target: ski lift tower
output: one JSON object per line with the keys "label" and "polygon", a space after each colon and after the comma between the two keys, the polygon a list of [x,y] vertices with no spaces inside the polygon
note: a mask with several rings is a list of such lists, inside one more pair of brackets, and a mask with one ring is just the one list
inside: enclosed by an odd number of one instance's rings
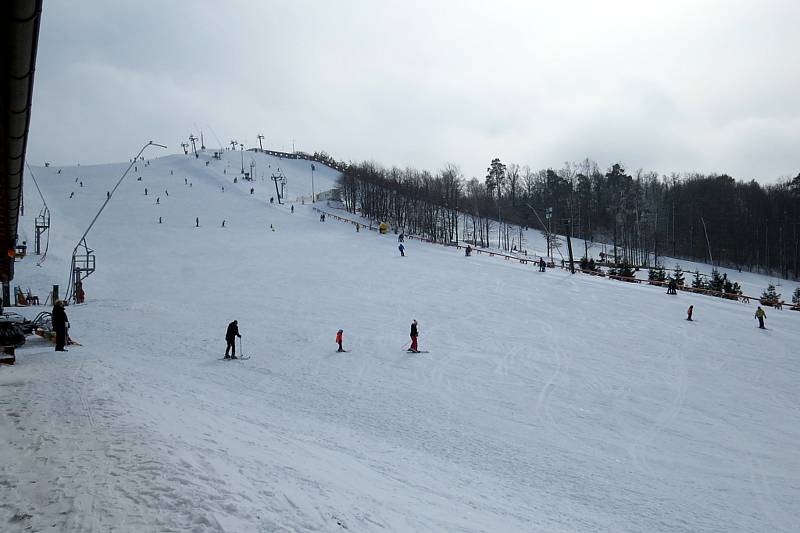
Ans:
{"label": "ski lift tower", "polygon": [[[282,175],[282,174],[279,168],[276,174],[272,174],[271,178],[275,183],[277,199],[279,204],[281,204],[286,183],[287,183],[286,177]],[[280,182],[280,189],[277,187]]]}
{"label": "ski lift tower", "polygon": [[96,258],[93,250],[88,247],[84,237],[81,241],[72,257],[72,272],[73,276],[72,283],[73,290],[71,296],[75,303],[83,303],[84,294],[82,286],[82,281],[95,271]]}
{"label": "ski lift tower", "polygon": [[50,214],[48,206],[44,206],[35,220],[35,251],[36,255],[41,255],[41,237],[50,227]]}

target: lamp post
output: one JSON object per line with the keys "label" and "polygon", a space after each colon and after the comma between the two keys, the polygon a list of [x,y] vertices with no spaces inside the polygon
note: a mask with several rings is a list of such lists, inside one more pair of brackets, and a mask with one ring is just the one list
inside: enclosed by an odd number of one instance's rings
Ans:
{"label": "lamp post", "polygon": [[244,174],[243,155],[244,144],[242,143],[240,143],[241,162],[241,172],[242,176]]}

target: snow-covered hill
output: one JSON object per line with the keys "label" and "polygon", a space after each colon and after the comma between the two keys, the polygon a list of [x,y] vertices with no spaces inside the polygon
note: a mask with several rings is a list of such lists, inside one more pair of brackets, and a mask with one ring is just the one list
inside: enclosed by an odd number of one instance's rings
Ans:
{"label": "snow-covered hill", "polygon": [[[245,168],[256,159],[257,181],[232,183],[241,168],[241,154],[225,153],[223,161],[180,155],[151,159],[123,182],[86,240],[97,255],[97,272],[86,280],[87,304],[68,307],[72,336],[84,343],[59,356],[36,338],[18,352],[18,365],[0,369],[0,430],[9,443],[0,449],[0,522],[6,530],[129,531],[797,531],[800,526],[800,410],[799,313],[768,311],[767,332],[756,329],[752,306],[689,294],[667,297],[662,289],[532,268],[484,256],[466,258],[450,249],[407,241],[405,259],[398,256],[396,239],[331,221],[321,223],[309,204],[269,205],[275,190],[269,176],[278,165],[286,176],[289,199],[310,194],[310,164],[245,152]],[[53,214],[49,253],[40,268],[32,254],[17,264],[16,284],[45,296],[53,283],[66,284],[72,249],[127,164],[33,170]],[[221,361],[226,325],[238,318],[248,361]],[[29,179],[22,225],[31,237],[40,201]],[[420,321],[422,355],[405,352],[411,319]],[[333,187],[337,172],[317,165],[316,190]],[[343,327],[348,354],[335,354],[334,334]],[[684,321],[687,306],[694,305],[696,322]]]}

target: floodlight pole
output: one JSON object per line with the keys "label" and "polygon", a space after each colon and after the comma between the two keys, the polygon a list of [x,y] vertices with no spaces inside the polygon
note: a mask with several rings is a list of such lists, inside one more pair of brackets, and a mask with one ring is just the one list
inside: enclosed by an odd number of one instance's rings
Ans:
{"label": "floodlight pole", "polygon": [[264,138],[263,134],[259,134],[257,137],[259,143],[260,148],[263,152],[263,148],[262,141]]}
{"label": "floodlight pole", "polygon": [[244,175],[243,154],[244,143],[240,143],[241,161],[241,174]]}
{"label": "floodlight pole", "polygon": [[117,182],[112,190],[108,193],[105,201],[74,248],[72,253],[71,270],[68,285],[67,294],[68,299],[72,288],[73,274],[72,270],[74,267],[75,257],[79,247],[83,243],[85,238],[88,234],[108,203],[109,203],[114,193],[147,147],[151,146],[156,146],[167,149],[166,146],[156,143],[151,140],[142,147],[138,154],[134,157],[129,165]]}

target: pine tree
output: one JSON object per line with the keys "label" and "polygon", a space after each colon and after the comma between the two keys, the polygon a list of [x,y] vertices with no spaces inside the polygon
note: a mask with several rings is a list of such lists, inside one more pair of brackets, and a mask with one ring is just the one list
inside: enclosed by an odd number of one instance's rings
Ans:
{"label": "pine tree", "polygon": [[714,291],[721,292],[724,290],[725,278],[721,276],[718,270],[715,267],[713,270],[712,268],[711,279],[708,284],[708,288]]}
{"label": "pine tree", "polygon": [[627,278],[631,278],[635,277],[635,273],[630,263],[625,258],[619,266],[617,270],[617,275],[621,277]]}
{"label": "pine tree", "polygon": [[667,278],[665,268],[661,265],[657,264],[654,266],[649,268],[648,275],[648,280],[652,282],[665,282]]}
{"label": "pine tree", "polygon": [[800,287],[797,287],[794,292],[792,296],[792,303],[798,305],[800,305]]}
{"label": "pine tree", "polygon": [[699,289],[704,289],[708,287],[702,278],[698,270],[696,270],[692,282],[692,288]]}
{"label": "pine tree", "polygon": [[780,301],[781,294],[776,292],[776,288],[773,284],[769,284],[767,290],[762,293],[761,299],[761,303],[767,305],[771,305],[775,303]]}
{"label": "pine tree", "polygon": [[725,294],[725,298],[730,299],[738,299],[738,297],[741,292],[739,284],[731,281],[727,279],[727,276],[723,276],[725,277],[723,290]]}
{"label": "pine tree", "polygon": [[675,270],[674,274],[670,277],[679,287],[684,285],[685,281],[684,276],[684,274],[680,266],[681,265],[678,265]]}

